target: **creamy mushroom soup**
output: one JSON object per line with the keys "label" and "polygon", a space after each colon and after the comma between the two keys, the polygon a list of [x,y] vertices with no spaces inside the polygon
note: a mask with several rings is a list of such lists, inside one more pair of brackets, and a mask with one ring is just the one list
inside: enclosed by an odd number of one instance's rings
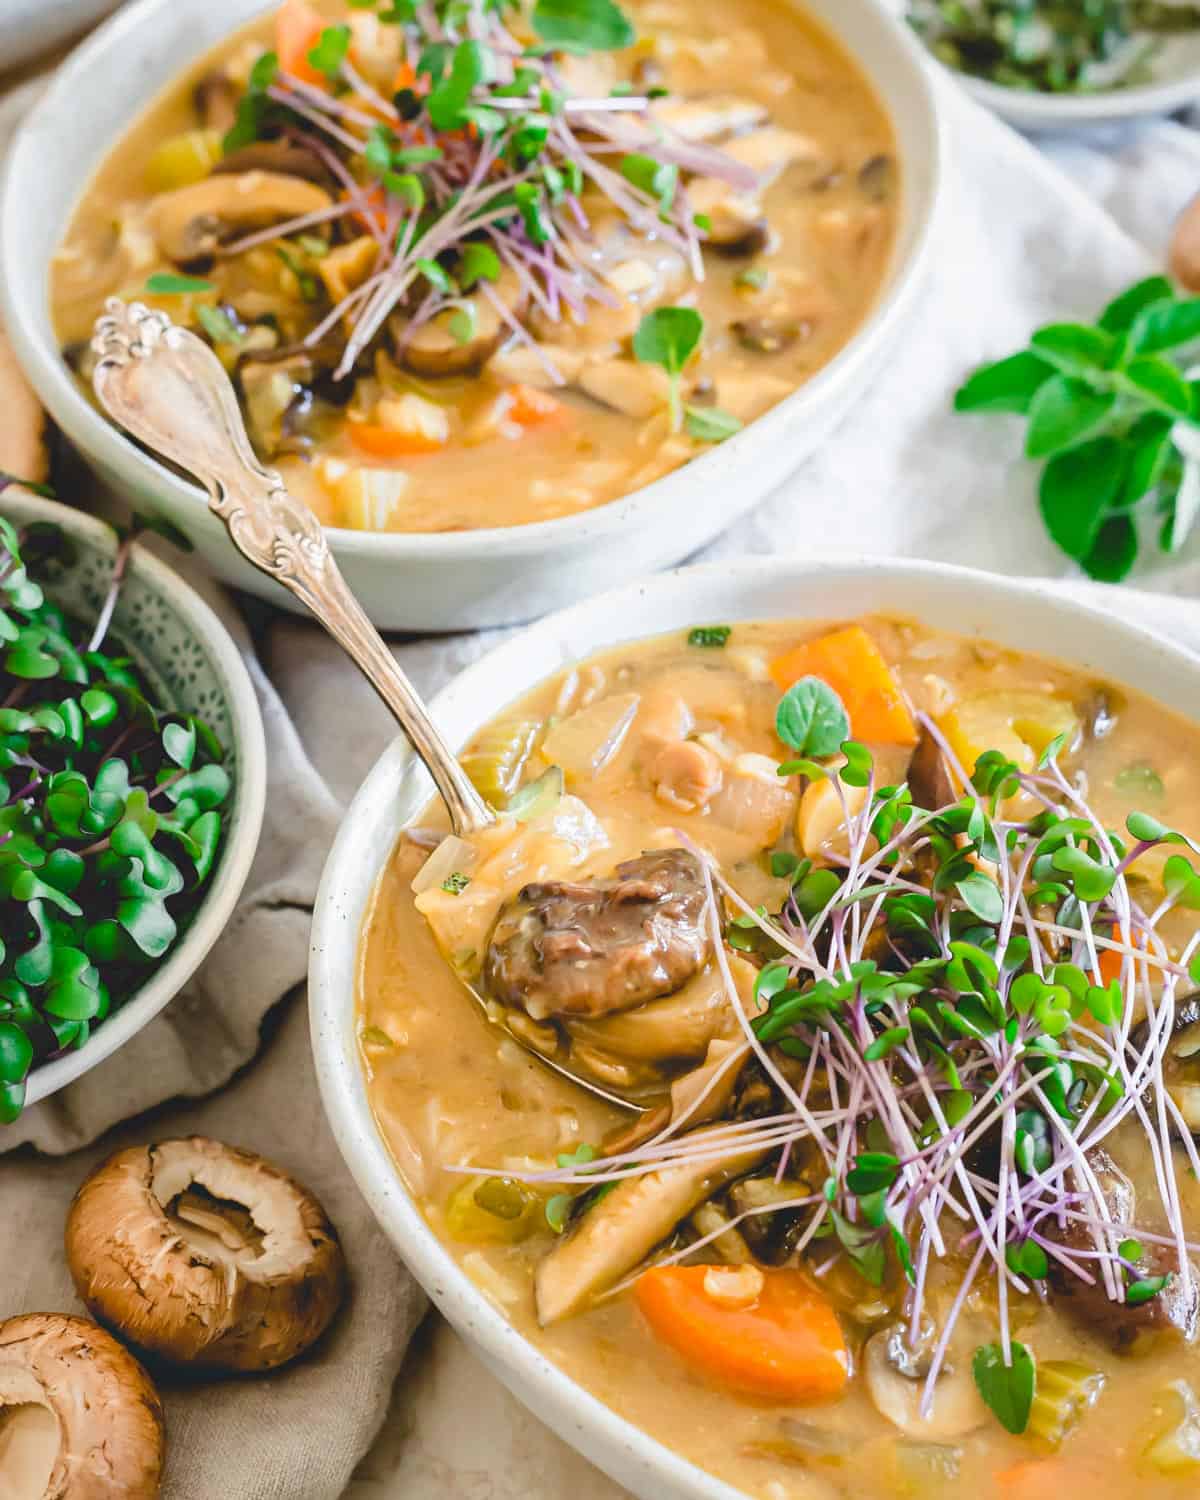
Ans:
{"label": "creamy mushroom soup", "polygon": [[[442,840],[437,810],[403,838],[381,878],[363,938],[359,1039],[372,1104],[401,1176],[446,1249],[526,1338],[609,1406],[705,1470],[762,1500],[974,1495],[1010,1500],[1193,1493],[1200,1467],[1200,1361],[1196,1354],[1200,1004],[1192,997],[1200,887],[1188,833],[1200,830],[1195,728],[1136,694],[1051,663],[890,618],[831,624],[717,624],[610,650],[549,680],[474,738],[463,764],[504,818],[471,844]],[[538,1053],[610,1096],[610,1103],[543,1065]]]}
{"label": "creamy mushroom soup", "polygon": [[849,340],[876,297],[892,248],[901,183],[891,128],[871,88],[833,39],[787,0],[744,0],[735,16],[693,0],[648,0],[625,15],[607,0],[557,5],[324,5],[293,0],[207,57],[156,103],[112,153],[85,194],[53,265],[52,302],[66,357],[87,381],[91,327],[107,295],[141,298],[202,334],[234,376],[254,444],[328,525],[422,533],[513,525],[575,514],[638,489],[740,430],[821,369]]}

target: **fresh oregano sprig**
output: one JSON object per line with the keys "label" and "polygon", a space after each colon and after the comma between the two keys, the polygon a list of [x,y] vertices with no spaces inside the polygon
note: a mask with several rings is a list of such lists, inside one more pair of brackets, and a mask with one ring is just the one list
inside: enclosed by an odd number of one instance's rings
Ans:
{"label": "fresh oregano sprig", "polygon": [[1095,324],[1055,323],[1037,330],[1026,349],[976,371],[955,394],[954,407],[959,412],[1011,412],[1027,417],[1026,455],[1045,462],[1039,489],[1040,512],[1052,540],[1093,578],[1116,583],[1128,575],[1139,552],[1139,521],[1152,517],[1163,552],[1180,550],[1200,515],[1200,456],[1200,401],[1200,385],[1185,352],[1200,340],[1200,298],[1179,298],[1165,277],[1155,276],[1135,284],[1106,307]]}
{"label": "fresh oregano sprig", "polygon": [[222,747],[208,726],[193,716],[160,711],[134,663],[105,640],[132,539],[121,542],[108,597],[96,622],[73,621],[47,598],[34,572],[71,562],[69,544],[58,527],[39,525],[19,531],[0,516],[0,1124],[14,1121],[23,1107],[29,1070],[39,1062],[86,1042],[95,1027],[129,998],[174,945],[201,901],[223,834],[223,813],[231,788]]}

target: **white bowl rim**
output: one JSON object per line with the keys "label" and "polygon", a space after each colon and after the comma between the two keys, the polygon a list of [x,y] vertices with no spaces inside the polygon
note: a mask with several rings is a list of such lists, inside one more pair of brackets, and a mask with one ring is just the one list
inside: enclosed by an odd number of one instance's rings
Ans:
{"label": "white bowl rim", "polygon": [[[911,222],[909,250],[902,259],[897,244],[886,282],[865,317],[841,350],[809,380],[719,447],[726,456],[754,431],[762,441],[801,400],[817,402],[830,384],[849,382],[866,371],[914,300],[934,247],[933,230],[947,181],[948,128],[920,42],[887,7],[887,0],[864,0],[896,48],[894,61],[907,68],[932,147],[925,169],[930,185]],[[433,558],[450,561],[498,551],[510,557],[540,556],[556,543],[563,546],[616,535],[682,473],[699,485],[719,456],[715,448],[644,487],[603,505],[568,516],[509,527],[428,533],[377,533],[337,527],[325,528],[332,549],[340,556],[396,563]],[[0,303],[9,334],[44,403],[56,413],[67,408],[87,439],[81,445],[113,472],[142,468],[154,474],[155,489],[171,488],[177,496],[204,507],[205,492],[145,454],[83,397],[56,346],[44,342],[23,296],[0,274]],[[102,70],[102,58],[113,48],[136,50],[137,35],[174,11],[178,0],[132,0],[95,30],[58,69],[46,94],[36,103],[14,137],[0,182],[0,268],[12,262],[7,243],[20,234],[19,183],[37,181],[36,141],[43,117],[53,117],[76,92],[76,80]],[[152,102],[140,97],[129,123]],[[836,27],[828,20],[821,22],[838,38]],[[194,59],[181,59],[181,74]]]}
{"label": "white bowl rim", "polygon": [[[509,1322],[440,1243],[407,1191],[371,1112],[356,1042],[356,994],[347,1013],[336,955],[347,936],[336,905],[348,882],[342,868],[355,858],[356,824],[378,817],[374,809],[396,793],[415,757],[400,737],[381,754],[347,809],[324,868],[314,908],[309,967],[310,1032],[319,1091],[334,1135],[349,1170],[369,1206],[439,1310],[457,1327],[466,1327],[489,1366],[511,1373],[513,1390],[534,1413],[562,1411],[569,1400],[573,1428],[596,1436],[598,1446],[631,1454],[645,1471],[673,1482],[692,1500],[745,1500],[745,1493],[713,1477],[619,1414],[548,1359]],[[471,697],[475,685],[501,677],[529,639],[542,636],[571,640],[574,622],[591,617],[620,620],[626,605],[688,583],[703,600],[708,580],[744,585],[774,576],[796,579],[833,573],[858,579],[884,576],[913,582],[914,617],[920,618],[921,580],[945,580],[968,592],[983,590],[1015,611],[1033,599],[1140,649],[1160,652],[1200,683],[1200,656],[1156,631],[1108,612],[1100,604],[1055,592],[1053,580],[1009,577],[944,562],[840,553],[799,557],[741,558],[674,569],[597,595],[553,614],[511,636],[457,676],[429,704],[435,720],[452,701]],[[593,646],[594,651],[641,635],[616,633]],[[360,940],[364,911],[357,913],[354,943]]]}
{"label": "white bowl rim", "polygon": [[[52,1095],[112,1055],[166,1007],[200,965],[223,930],[239,900],[258,847],[265,808],[267,771],[264,723],[251,679],[239,650],[215,612],[181,576],[152,553],[135,543],[129,567],[171,602],[172,611],[213,657],[227,689],[238,754],[237,787],[239,823],[236,835],[221,848],[215,876],[180,943],[124,1004],[95,1029],[83,1047],[66,1053],[31,1070],[26,1085],[26,1109]],[[37,509],[40,517],[107,552],[116,552],[114,529],[98,519],[69,506],[17,490],[21,505]]]}
{"label": "white bowl rim", "polygon": [[1183,77],[1126,88],[1116,88],[1089,94],[1058,94],[1040,90],[1024,90],[1003,85],[959,71],[938,63],[978,101],[1013,123],[1026,123],[1043,131],[1085,125],[1102,125],[1147,115],[1168,114],[1200,100],[1200,69]]}

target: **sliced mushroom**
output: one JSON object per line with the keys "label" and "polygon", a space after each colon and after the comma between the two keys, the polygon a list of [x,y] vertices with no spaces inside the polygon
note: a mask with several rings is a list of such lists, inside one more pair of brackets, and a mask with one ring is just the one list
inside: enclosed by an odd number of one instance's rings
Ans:
{"label": "sliced mushroom", "polygon": [[987,1420],[988,1412],[976,1387],[969,1363],[947,1359],[939,1370],[927,1416],[921,1410],[938,1334],[931,1323],[923,1325],[915,1345],[910,1343],[908,1325],[899,1321],[871,1336],[863,1351],[863,1372],[870,1398],[880,1413],[908,1436],[932,1442],[943,1442],[975,1430]]}
{"label": "sliced mushroom", "polygon": [[419,375],[432,378],[474,373],[491,357],[511,331],[511,320],[519,320],[525,309],[527,294],[521,279],[511,268],[505,267],[496,283],[483,285],[465,299],[471,310],[466,316],[473,331],[464,339],[455,334],[464,309],[449,309],[422,325],[409,336],[407,317],[395,314],[390,324],[396,347],[396,357],[408,369]]}
{"label": "sliced mushroom", "polygon": [[283,140],[256,142],[238,149],[223,157],[212,169],[212,175],[239,174],[250,171],[259,171],[301,178],[328,190],[334,186],[333,179],[327,167],[313,151],[303,146]]}
{"label": "sliced mushroom", "polygon": [[821,149],[811,138],[800,133],[776,126],[765,126],[726,143],[721,148],[723,153],[742,165],[758,173],[763,183],[771,181],[793,164],[802,161],[814,164],[823,163]]}
{"label": "sliced mushroom", "polygon": [[162,254],[178,264],[185,264],[214,255],[223,245],[246,233],[329,207],[333,200],[325,190],[301,178],[269,171],[252,171],[227,175],[214,175],[157,197],[147,209],[147,221]]}
{"label": "sliced mushroom", "polygon": [[807,1180],[797,1177],[777,1179],[772,1175],[746,1178],[731,1189],[730,1200],[736,1214],[746,1215],[739,1228],[759,1259],[770,1265],[779,1265],[789,1260],[812,1212],[810,1208],[797,1206],[798,1202],[812,1195],[815,1189]]}
{"label": "sliced mushroom", "polygon": [[757,317],[736,320],[730,326],[741,346],[751,352],[772,355],[786,351],[803,338],[807,338],[811,332],[811,326],[802,320],[765,315]]}
{"label": "sliced mushroom", "polygon": [[732,1019],[723,979],[709,968],[702,972],[674,994],[601,1019],[567,1022],[566,1029],[573,1041],[595,1047],[624,1059],[662,1063],[702,1059],[711,1041],[729,1029]]}
{"label": "sliced mushroom", "polygon": [[672,97],[655,101],[649,111],[649,118],[657,125],[662,126],[686,141],[697,143],[713,141],[742,132],[762,123],[767,117],[767,108],[756,101],[731,95],[714,94],[706,97],[686,98]]}
{"label": "sliced mushroom", "polygon": [[[698,1206],[734,1178],[751,1169],[766,1155],[765,1151],[758,1150],[670,1166],[625,1180],[585,1212],[574,1229],[539,1264],[535,1273],[535,1293],[538,1318],[543,1327],[572,1315],[634,1268]],[[699,1146],[706,1132],[694,1132],[686,1138],[690,1146]]]}
{"label": "sliced mushroom", "polygon": [[758,194],[739,192],[720,178],[700,176],[693,179],[688,186],[688,199],[693,212],[708,219],[705,244],[725,255],[750,255],[765,249],[770,239],[769,225]]}
{"label": "sliced mushroom", "polygon": [[193,101],[202,125],[206,128],[225,134],[232,128],[236,121],[239,99],[239,91],[235,83],[223,70],[215,69],[204,74],[196,83],[193,93]]}
{"label": "sliced mushroom", "polygon": [[945,758],[934,736],[923,726],[909,764],[907,782],[913,801],[919,806],[929,811],[937,811],[956,801],[957,796]]}
{"label": "sliced mushroom", "polygon": [[147,1353],[170,1362],[233,1371],[263,1371],[296,1358],[324,1332],[341,1303],[346,1269],[337,1234],[316,1199],[290,1176],[255,1155],[201,1136],[119,1150],[84,1181],[71,1206],[66,1229],[67,1260],[79,1294],[93,1313]]}
{"label": "sliced mushroom", "polygon": [[164,1453],[163,1411],[156,1390],[140,1364],[105,1331],[87,1319],[60,1314],[26,1314],[0,1322],[0,1493],[16,1500],[152,1500],[159,1492]]}
{"label": "sliced mushroom", "polygon": [[675,993],[703,967],[710,954],[706,889],[698,859],[683,849],[653,851],[617,866],[612,879],[588,882],[546,881],[529,885],[501,909],[489,941],[483,970],[487,993],[507,1006],[522,1008],[537,1021],[552,1016],[596,1019]]}
{"label": "sliced mushroom", "polygon": [[[1064,1310],[1090,1332],[1109,1343],[1119,1353],[1137,1352],[1163,1339],[1193,1342],[1200,1326],[1200,1293],[1195,1266],[1188,1278],[1181,1277],[1173,1249],[1162,1245],[1148,1245],[1137,1270],[1145,1278],[1170,1273],[1170,1280],[1159,1294],[1135,1306],[1110,1299],[1096,1260],[1085,1263],[1092,1280],[1086,1282],[1056,1259],[1050,1259],[1049,1283]],[[1119,1237],[1136,1237],[1136,1192],[1132,1181],[1105,1150],[1097,1146],[1087,1153],[1088,1163]],[[1089,1255],[1096,1251],[1094,1236],[1086,1224],[1071,1220],[1064,1229],[1051,1221],[1046,1229],[1067,1249]],[[1076,1168],[1070,1168],[1063,1179],[1067,1191],[1090,1200],[1092,1193]]]}
{"label": "sliced mushroom", "polygon": [[1194,1136],[1200,1137],[1200,996],[1192,995],[1180,1003],[1177,1009],[1172,1036],[1167,1048],[1163,1070],[1165,1087],[1179,1109],[1188,1128]]}
{"label": "sliced mushroom", "polygon": [[897,170],[895,158],[887,154],[877,154],[868,159],[858,171],[857,182],[859,189],[871,202],[884,202],[894,194],[897,180]]}
{"label": "sliced mushroom", "polygon": [[297,398],[305,397],[314,378],[315,368],[312,358],[306,353],[295,353],[284,359],[247,359],[240,364],[237,377],[250,435],[259,454],[269,458],[278,452],[284,435],[287,416]]}

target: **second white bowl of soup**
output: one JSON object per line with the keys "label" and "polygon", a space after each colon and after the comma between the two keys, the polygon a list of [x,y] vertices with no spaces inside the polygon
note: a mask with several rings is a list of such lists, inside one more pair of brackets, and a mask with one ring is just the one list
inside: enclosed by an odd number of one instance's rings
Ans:
{"label": "second white bowl of soup", "polygon": [[[317,900],[310,976],[313,1040],[323,1099],[346,1160],[384,1229],[440,1308],[496,1374],[551,1427],[642,1500],[873,1500],[972,1493],[1036,1500],[1067,1466],[1098,1493],[1172,1497],[1197,1460],[1189,1435],[1200,1378],[1197,1326],[1194,1038],[1198,832],[1200,660],[1162,639],[1038,585],[933,564],[835,560],[747,562],[680,571],[576,606],[511,639],[441,693],[434,712],[477,783],[510,815],[475,849],[437,845],[444,822],[426,777],[402,742],[386,752],[351,805]],[[543,1067],[534,1050],[645,1109],[635,1116]],[[459,975],[490,996],[486,1020]]]}
{"label": "second white bowl of soup", "polygon": [[[108,294],[145,299],[210,338],[232,371],[258,451],[321,516],[348,581],[380,626],[447,630],[519,621],[695,551],[775,487],[825,437],[884,362],[925,266],[944,157],[931,89],[916,44],[876,0],[754,0],[729,19],[690,0],[666,7],[630,3],[641,40],[615,53],[557,54],[538,78],[568,103],[559,115],[530,115],[520,141],[490,134],[514,99],[487,95],[484,126],[431,132],[422,110],[428,37],[336,0],[317,11],[291,0],[270,20],[259,0],[218,0],[201,8],[139,0],[97,33],[61,71],[15,143],[0,208],[3,315],[44,404],[105,477],[171,516],[222,577],[287,605],[287,597],[240,561],[193,486],[138,451],[87,400],[87,335]],[[322,20],[352,27],[345,64],[332,85],[308,60]],[[641,325],[664,307],[685,307],[693,326],[637,340]],[[464,210],[462,197],[531,191],[538,201],[516,208]],[[513,68],[498,13],[480,12],[494,67]],[[260,59],[274,42],[280,69],[269,78]],[[642,103],[629,115],[611,106],[628,91]],[[223,135],[238,111],[240,144]]]}

